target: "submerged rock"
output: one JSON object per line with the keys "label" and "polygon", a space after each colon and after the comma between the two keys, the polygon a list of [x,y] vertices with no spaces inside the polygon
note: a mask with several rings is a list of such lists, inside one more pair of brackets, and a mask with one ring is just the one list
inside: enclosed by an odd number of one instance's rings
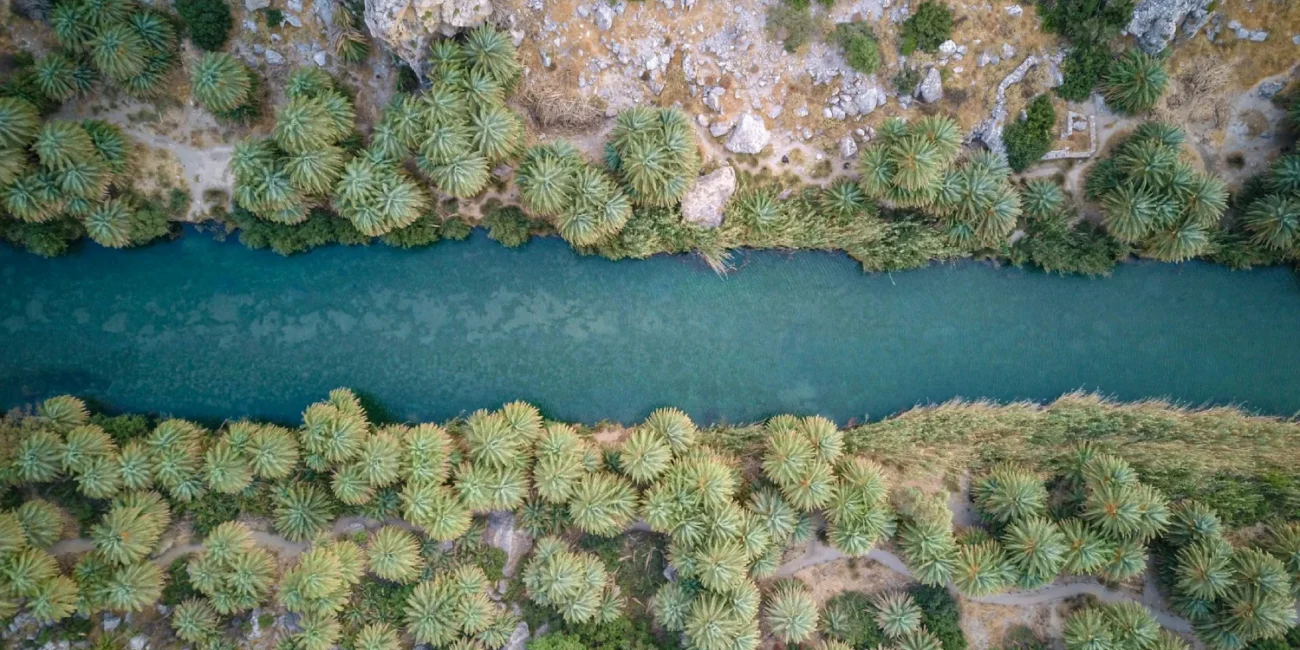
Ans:
{"label": "submerged rock", "polygon": [[724,166],[698,179],[696,183],[684,196],[681,205],[683,220],[688,223],[707,228],[715,228],[721,225],[725,208],[736,188],[736,178],[734,170],[729,166]]}

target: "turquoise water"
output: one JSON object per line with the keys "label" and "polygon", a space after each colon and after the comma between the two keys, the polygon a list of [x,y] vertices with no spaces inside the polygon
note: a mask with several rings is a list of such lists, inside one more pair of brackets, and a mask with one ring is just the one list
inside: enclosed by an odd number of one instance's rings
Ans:
{"label": "turquoise water", "polygon": [[0,403],[9,407],[61,392],[81,393],[120,409],[207,418],[245,415],[296,421],[305,405],[343,384],[371,393],[398,416],[440,419],[514,399],[532,400],[552,418],[635,421],[660,405],[677,405],[702,421],[750,421],[780,412],[818,412],[840,420],[877,418],[919,403],[966,397],[1049,399],[1079,387],[1129,399],[1163,395],[1194,404],[1237,402],[1268,413],[1291,414],[1300,409],[1300,287],[1289,269],[1235,272],[1204,264],[1129,264],[1108,279],[1064,278],[967,262],[890,275],[867,275],[841,254],[742,253],[735,273],[721,278],[689,255],[619,262],[579,257],[558,239],[535,240],[520,250],[504,249],[479,233],[466,242],[442,243],[426,251],[335,247],[289,258],[188,232],[179,242],[131,251],[86,250],[66,259],[47,260],[0,248]]}

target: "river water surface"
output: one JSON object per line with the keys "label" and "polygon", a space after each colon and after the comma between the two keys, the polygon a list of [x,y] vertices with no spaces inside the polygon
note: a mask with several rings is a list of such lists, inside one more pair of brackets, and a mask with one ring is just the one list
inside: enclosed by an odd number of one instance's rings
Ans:
{"label": "river water surface", "polygon": [[662,404],[679,406],[701,421],[750,421],[781,412],[819,412],[842,422],[883,416],[919,403],[962,397],[1046,400],[1082,387],[1127,400],[1158,396],[1190,403],[1237,403],[1271,414],[1300,411],[1300,289],[1293,271],[1279,268],[1239,273],[1206,264],[1126,264],[1109,279],[1067,278],[967,262],[902,273],[865,275],[855,263],[839,254],[737,253],[738,271],[720,278],[692,256],[616,262],[576,255],[559,239],[536,239],[519,250],[504,249],[478,232],[467,242],[443,242],[425,251],[334,247],[288,258],[189,232],[179,241],[138,250],[108,251],[95,246],[54,261],[0,247],[0,405],[11,407],[64,391],[92,397],[118,409],[207,418],[246,415],[296,422],[303,408],[337,386],[349,386],[373,395],[398,417],[441,419],[518,398],[533,401],[550,417],[590,422],[606,419],[633,422]]}

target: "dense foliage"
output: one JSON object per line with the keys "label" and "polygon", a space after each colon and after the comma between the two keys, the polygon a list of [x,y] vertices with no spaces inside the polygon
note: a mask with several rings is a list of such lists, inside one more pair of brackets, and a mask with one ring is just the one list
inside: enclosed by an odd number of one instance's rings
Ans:
{"label": "dense foliage", "polygon": [[878,69],[881,63],[881,56],[878,43],[872,29],[867,23],[859,21],[837,23],[833,37],[843,50],[846,62],[853,68],[863,74],[874,74]]}
{"label": "dense foliage", "polygon": [[1015,171],[1022,171],[1041,159],[1050,149],[1053,129],[1056,123],[1056,113],[1049,97],[1045,95],[1039,95],[1029,105],[1024,119],[1015,121],[1005,126],[1003,136],[1007,151],[1007,163]]}
{"label": "dense foliage", "polygon": [[1161,59],[1147,54],[1139,49],[1133,47],[1112,62],[1103,80],[1103,91],[1108,103],[1120,112],[1132,115],[1144,113],[1152,108],[1163,93],[1168,83],[1168,74]]}
{"label": "dense foliage", "polygon": [[1038,12],[1045,29],[1061,35],[1070,43],[1071,48],[1062,66],[1063,82],[1055,91],[1067,101],[1084,101],[1101,82],[1112,62],[1109,44],[1128,23],[1133,11],[1133,0],[1037,0]]}
{"label": "dense foliage", "polygon": [[214,51],[222,49],[227,41],[229,31],[234,23],[229,5],[226,0],[175,0],[174,5],[177,12],[185,23],[192,43],[201,50]]}
{"label": "dense foliage", "polygon": [[900,39],[900,50],[903,55],[910,55],[917,49],[927,52],[936,52],[941,44],[951,38],[953,19],[951,10],[942,0],[926,0],[917,6],[914,13],[903,23]]}

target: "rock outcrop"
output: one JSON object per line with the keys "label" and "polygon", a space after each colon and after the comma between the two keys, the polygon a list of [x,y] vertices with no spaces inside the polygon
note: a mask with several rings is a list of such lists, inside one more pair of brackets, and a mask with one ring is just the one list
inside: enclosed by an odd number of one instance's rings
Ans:
{"label": "rock outcrop", "polygon": [[937,67],[931,67],[926,76],[918,85],[914,94],[918,99],[927,104],[932,104],[941,100],[943,96],[942,81],[941,73]]}
{"label": "rock outcrop", "polygon": [[727,150],[734,153],[749,154],[758,154],[770,141],[770,133],[766,128],[762,118],[752,113],[745,113],[739,119],[724,145]]}
{"label": "rock outcrop", "polygon": [[1214,0],[1139,0],[1135,8],[1125,32],[1133,36],[1141,49],[1150,54],[1155,54],[1166,48],[1181,28],[1186,35],[1195,34],[1209,19],[1211,12],[1209,8]]}
{"label": "rock outcrop", "polygon": [[725,208],[736,187],[736,176],[732,167],[725,166],[698,179],[695,185],[687,192],[682,201],[682,215],[685,222],[707,228],[715,228],[721,225]]}
{"label": "rock outcrop", "polygon": [[490,0],[365,0],[364,18],[371,35],[386,45],[388,49],[402,59],[418,73],[422,73],[423,64],[432,41],[441,37],[451,36],[466,28],[475,27],[484,23],[494,10]]}

